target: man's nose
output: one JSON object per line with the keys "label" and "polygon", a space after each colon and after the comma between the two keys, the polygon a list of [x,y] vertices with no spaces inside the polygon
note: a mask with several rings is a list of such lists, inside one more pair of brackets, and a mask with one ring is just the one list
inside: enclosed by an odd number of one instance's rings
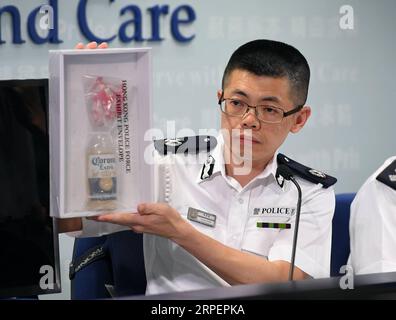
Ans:
{"label": "man's nose", "polygon": [[260,123],[256,115],[256,108],[252,107],[249,107],[242,119],[242,124],[243,128],[258,129],[260,125]]}

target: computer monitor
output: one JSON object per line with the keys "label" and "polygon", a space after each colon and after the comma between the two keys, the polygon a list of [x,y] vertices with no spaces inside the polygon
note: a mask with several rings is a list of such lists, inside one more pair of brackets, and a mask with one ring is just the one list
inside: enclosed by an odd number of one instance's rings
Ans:
{"label": "computer monitor", "polygon": [[49,177],[48,93],[48,79],[38,80],[14,80],[0,81],[0,297],[28,297],[43,294],[60,292],[59,257],[58,235],[54,221],[50,216]]}

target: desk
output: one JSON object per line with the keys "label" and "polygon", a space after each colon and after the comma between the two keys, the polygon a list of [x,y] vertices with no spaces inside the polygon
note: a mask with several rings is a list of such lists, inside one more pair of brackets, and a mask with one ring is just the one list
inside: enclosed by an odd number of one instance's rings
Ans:
{"label": "desk", "polygon": [[262,284],[242,285],[193,291],[180,292],[165,294],[145,296],[134,296],[118,298],[124,300],[208,300],[269,299],[372,299],[396,299],[396,272],[390,273],[383,273],[354,276],[354,289],[348,289],[342,290],[340,287],[340,281],[341,277],[337,277],[322,279],[314,279],[273,284]]}

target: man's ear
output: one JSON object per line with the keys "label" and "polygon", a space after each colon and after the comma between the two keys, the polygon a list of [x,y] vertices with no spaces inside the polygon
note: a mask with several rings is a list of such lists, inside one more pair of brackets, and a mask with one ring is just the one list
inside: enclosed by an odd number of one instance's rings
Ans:
{"label": "man's ear", "polygon": [[311,115],[311,108],[308,106],[304,106],[297,114],[296,116],[295,114],[294,122],[291,128],[290,127],[290,132],[295,133],[299,132],[304,126],[308,120]]}
{"label": "man's ear", "polygon": [[222,90],[218,90],[217,93],[217,97],[219,101],[221,97],[223,93],[223,91]]}

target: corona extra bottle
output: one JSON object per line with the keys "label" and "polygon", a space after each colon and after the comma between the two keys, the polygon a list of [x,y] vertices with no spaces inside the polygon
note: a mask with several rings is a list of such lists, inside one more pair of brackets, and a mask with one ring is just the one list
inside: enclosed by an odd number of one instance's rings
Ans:
{"label": "corona extra bottle", "polygon": [[91,134],[87,150],[87,162],[88,184],[88,210],[114,210],[117,206],[117,166],[116,157],[114,151],[114,146],[109,132],[96,132]]}

